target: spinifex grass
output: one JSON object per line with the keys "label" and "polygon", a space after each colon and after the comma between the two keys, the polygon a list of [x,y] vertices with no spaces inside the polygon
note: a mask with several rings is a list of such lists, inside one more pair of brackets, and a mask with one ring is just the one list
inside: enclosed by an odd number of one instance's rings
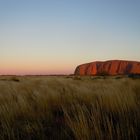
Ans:
{"label": "spinifex grass", "polygon": [[138,79],[121,78],[109,77],[103,78],[105,77],[70,77],[68,78],[64,76],[62,77],[58,76],[54,77],[49,76],[49,77],[2,77],[0,79],[0,140],[50,140],[118,140],[139,140],[140,138],[139,131],[140,133],[140,80]]}

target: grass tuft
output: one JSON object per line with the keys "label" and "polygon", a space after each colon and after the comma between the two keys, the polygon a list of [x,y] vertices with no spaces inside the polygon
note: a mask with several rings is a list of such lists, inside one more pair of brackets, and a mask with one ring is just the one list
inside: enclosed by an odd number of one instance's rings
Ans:
{"label": "grass tuft", "polygon": [[[0,140],[50,140],[54,139],[61,140],[139,140],[140,138],[140,110],[139,112],[140,104],[140,80],[136,79],[134,80],[126,77],[122,78],[106,77],[107,78],[89,77],[68,77],[58,76],[39,77],[2,77],[5,79],[10,79],[10,81],[4,80],[0,80]],[[14,82],[19,82],[18,84]]]}

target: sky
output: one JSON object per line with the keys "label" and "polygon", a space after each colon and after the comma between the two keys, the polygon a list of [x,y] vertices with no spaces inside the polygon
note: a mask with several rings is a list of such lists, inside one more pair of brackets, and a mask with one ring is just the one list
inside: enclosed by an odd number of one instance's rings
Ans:
{"label": "sky", "polygon": [[127,60],[133,60],[140,61],[140,0],[0,0],[0,75],[9,75],[44,74],[72,74],[77,65],[84,63],[95,61],[100,61],[116,59]]}

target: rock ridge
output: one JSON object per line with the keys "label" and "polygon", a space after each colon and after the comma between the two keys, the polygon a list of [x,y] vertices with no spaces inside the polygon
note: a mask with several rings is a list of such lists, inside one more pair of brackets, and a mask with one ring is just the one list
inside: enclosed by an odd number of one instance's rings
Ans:
{"label": "rock ridge", "polygon": [[77,66],[77,68],[75,70],[75,75],[121,75],[136,74],[140,74],[140,62],[136,61],[119,60],[110,60],[106,61],[97,61],[89,63],[84,64]]}

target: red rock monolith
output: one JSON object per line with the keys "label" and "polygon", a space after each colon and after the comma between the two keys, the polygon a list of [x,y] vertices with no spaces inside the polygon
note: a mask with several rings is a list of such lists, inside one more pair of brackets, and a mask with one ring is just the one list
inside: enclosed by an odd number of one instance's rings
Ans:
{"label": "red rock monolith", "polygon": [[75,75],[121,75],[136,74],[140,74],[140,62],[136,61],[117,60],[111,60],[109,61],[97,61],[89,63],[83,64],[78,66],[75,71]]}

